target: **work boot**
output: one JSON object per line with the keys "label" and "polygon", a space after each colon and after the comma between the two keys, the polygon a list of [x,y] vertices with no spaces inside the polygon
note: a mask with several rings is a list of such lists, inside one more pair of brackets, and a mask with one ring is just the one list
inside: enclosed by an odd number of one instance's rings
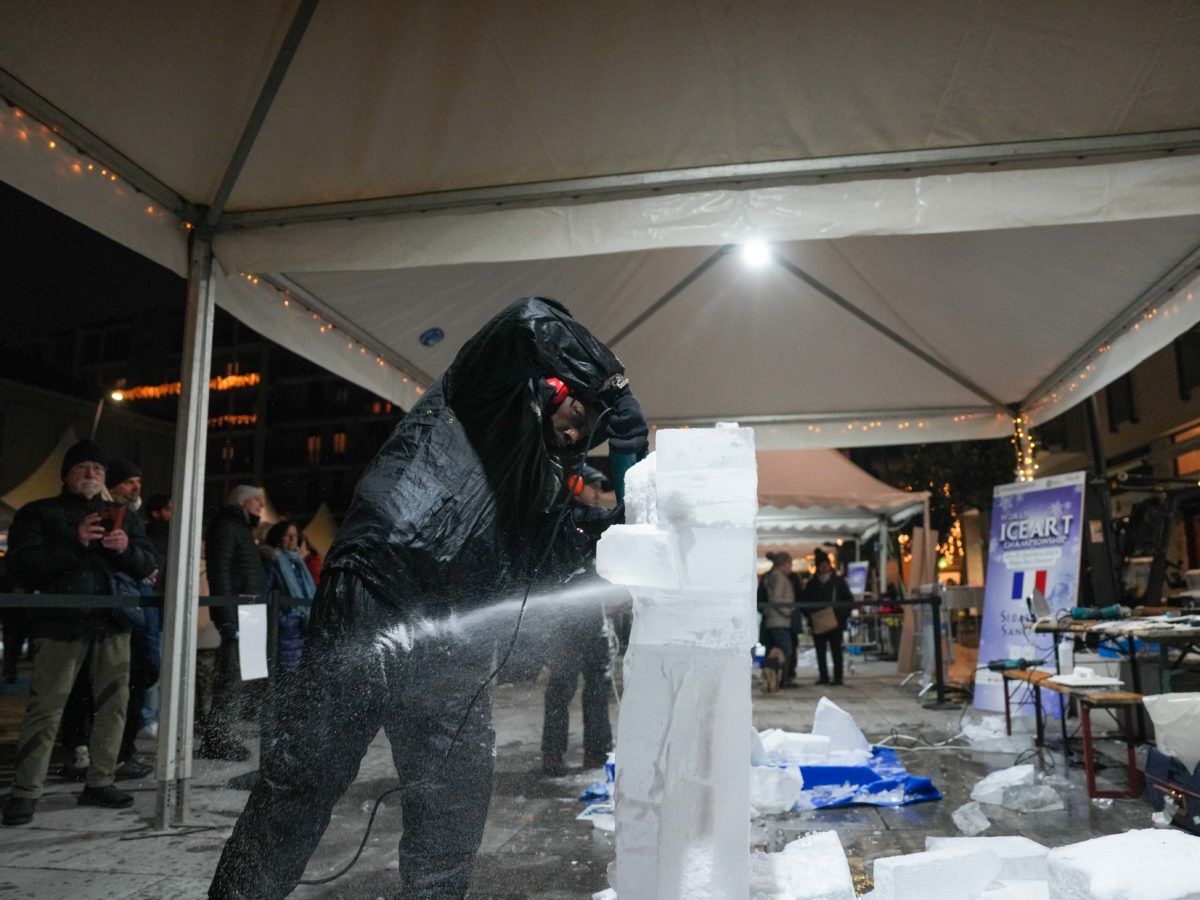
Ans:
{"label": "work boot", "polygon": [[133,796],[121,790],[110,784],[102,787],[86,787],[77,800],[79,805],[119,809],[127,808],[133,804]]}
{"label": "work boot", "polygon": [[37,801],[29,798],[10,796],[5,800],[3,807],[3,826],[14,826],[27,824],[32,821]]}
{"label": "work boot", "polygon": [[548,755],[543,757],[542,771],[543,775],[550,777],[562,777],[566,775],[567,771],[562,755]]}
{"label": "work boot", "polygon": [[118,780],[140,780],[145,778],[154,772],[153,767],[143,763],[132,757],[131,757],[118,766],[115,775]]}
{"label": "work boot", "polygon": [[583,761],[583,768],[588,770],[593,769],[601,769],[605,767],[607,760],[607,753],[603,754],[585,754]]}

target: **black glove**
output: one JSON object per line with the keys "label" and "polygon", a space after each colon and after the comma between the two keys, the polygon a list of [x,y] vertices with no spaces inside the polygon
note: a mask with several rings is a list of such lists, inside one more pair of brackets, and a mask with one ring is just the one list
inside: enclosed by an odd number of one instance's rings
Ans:
{"label": "black glove", "polygon": [[649,428],[639,403],[627,385],[619,390],[611,405],[612,411],[608,415],[606,420],[609,446],[615,452],[632,454],[640,458],[648,449],[648,440]]}
{"label": "black glove", "polygon": [[598,539],[605,530],[612,525],[619,524],[624,524],[624,508],[623,503],[614,508],[574,506],[571,513],[572,524],[594,541]]}

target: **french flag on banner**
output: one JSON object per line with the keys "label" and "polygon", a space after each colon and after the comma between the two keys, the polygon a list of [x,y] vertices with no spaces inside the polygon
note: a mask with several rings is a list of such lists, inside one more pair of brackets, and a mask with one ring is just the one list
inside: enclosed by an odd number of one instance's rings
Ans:
{"label": "french flag on banner", "polygon": [[1013,571],[1013,576],[1011,596],[1011,600],[1023,600],[1035,590],[1045,593],[1047,570],[1038,570],[1034,571]]}

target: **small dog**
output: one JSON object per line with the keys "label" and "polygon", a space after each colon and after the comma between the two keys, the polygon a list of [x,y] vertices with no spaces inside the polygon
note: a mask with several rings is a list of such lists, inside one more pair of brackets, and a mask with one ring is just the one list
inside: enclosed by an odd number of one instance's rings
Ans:
{"label": "small dog", "polygon": [[772,647],[763,662],[762,671],[763,688],[765,693],[771,693],[778,692],[782,686],[787,665],[787,658],[780,647]]}

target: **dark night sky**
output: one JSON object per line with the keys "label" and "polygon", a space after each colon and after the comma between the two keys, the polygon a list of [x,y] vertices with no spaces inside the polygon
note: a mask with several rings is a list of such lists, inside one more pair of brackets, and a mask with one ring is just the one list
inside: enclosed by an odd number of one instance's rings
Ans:
{"label": "dark night sky", "polygon": [[122,317],[152,306],[161,310],[164,302],[184,303],[186,282],[166,269],[0,181],[0,302],[10,326],[0,336],[0,343],[10,343],[26,336]]}

